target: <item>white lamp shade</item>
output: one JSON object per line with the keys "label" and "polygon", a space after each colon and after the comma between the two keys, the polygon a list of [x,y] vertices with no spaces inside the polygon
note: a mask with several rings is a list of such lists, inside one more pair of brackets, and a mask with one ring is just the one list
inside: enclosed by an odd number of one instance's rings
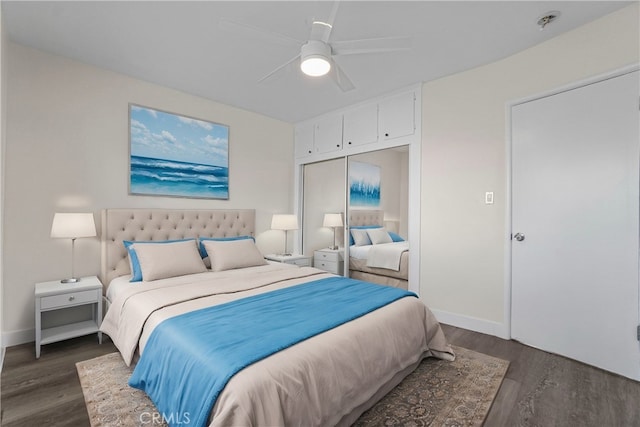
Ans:
{"label": "white lamp shade", "polygon": [[278,230],[298,230],[298,220],[296,215],[290,214],[275,214],[272,218],[271,229]]}
{"label": "white lamp shade", "polygon": [[338,213],[339,214],[333,214],[329,213],[324,215],[323,226],[324,227],[343,227],[342,214]]}
{"label": "white lamp shade", "polygon": [[73,238],[91,237],[96,236],[96,230],[93,213],[55,213],[51,230],[51,238]]}

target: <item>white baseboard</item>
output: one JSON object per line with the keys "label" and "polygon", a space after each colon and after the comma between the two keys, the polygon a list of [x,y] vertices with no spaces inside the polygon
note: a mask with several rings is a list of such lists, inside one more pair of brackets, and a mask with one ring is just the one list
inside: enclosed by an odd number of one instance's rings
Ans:
{"label": "white baseboard", "polygon": [[472,317],[435,309],[431,309],[431,310],[438,320],[439,322],[461,328],[494,336],[505,339],[512,339],[509,335],[507,326],[502,323]]}
{"label": "white baseboard", "polygon": [[4,348],[19,345],[35,341],[35,329],[29,329],[25,330],[22,330],[6,332],[6,331],[2,333],[2,348]]}

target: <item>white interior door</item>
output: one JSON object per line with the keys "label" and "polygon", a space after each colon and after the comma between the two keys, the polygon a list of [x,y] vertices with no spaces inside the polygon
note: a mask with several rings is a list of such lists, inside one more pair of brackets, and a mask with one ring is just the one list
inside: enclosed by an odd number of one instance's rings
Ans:
{"label": "white interior door", "polygon": [[636,334],[639,318],[638,278],[639,266],[639,170],[640,148],[639,75],[638,71],[525,103],[512,107],[512,229],[512,276],[512,337],[526,344],[590,364],[631,378],[640,379],[640,349]]}

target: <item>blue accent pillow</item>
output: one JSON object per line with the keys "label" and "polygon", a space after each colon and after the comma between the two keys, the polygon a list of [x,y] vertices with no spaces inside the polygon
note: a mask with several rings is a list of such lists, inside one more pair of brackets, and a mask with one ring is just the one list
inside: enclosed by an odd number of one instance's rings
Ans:
{"label": "blue accent pillow", "polygon": [[138,282],[143,280],[141,269],[137,255],[135,251],[131,246],[135,243],[141,243],[160,244],[195,240],[193,237],[188,239],[180,239],[160,241],[128,241],[124,240],[123,244],[129,255],[131,270],[132,277],[129,282]]}
{"label": "blue accent pillow", "polygon": [[200,237],[198,238],[199,242],[198,245],[200,254],[203,259],[207,257],[208,255],[204,246],[203,241],[230,241],[239,240],[252,239],[255,243],[255,238],[251,236],[245,235],[244,236],[240,236],[220,238]]}
{"label": "blue accent pillow", "polygon": [[[383,228],[382,226],[378,225],[367,225],[365,226],[351,226],[350,229],[374,229]],[[355,242],[351,233],[350,231],[349,235],[350,241],[349,240],[349,245],[352,246],[356,243]]]}
{"label": "blue accent pillow", "polygon": [[388,232],[393,242],[401,242],[406,240],[402,238],[402,237],[397,234],[392,232]]}

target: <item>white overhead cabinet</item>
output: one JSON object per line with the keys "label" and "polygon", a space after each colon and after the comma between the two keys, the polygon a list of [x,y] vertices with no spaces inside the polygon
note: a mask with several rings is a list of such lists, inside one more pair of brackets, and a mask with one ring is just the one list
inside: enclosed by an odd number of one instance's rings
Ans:
{"label": "white overhead cabinet", "polygon": [[342,110],[327,114],[308,121],[297,124],[295,134],[295,153],[296,159],[303,159],[302,163],[314,162],[370,150],[388,148],[393,145],[406,145],[412,142],[412,138],[416,137],[416,95],[417,89],[415,89],[375,100]]}
{"label": "white overhead cabinet", "polygon": [[354,146],[378,142],[378,104],[374,103],[356,108],[350,111],[345,111],[343,115],[343,146]]}
{"label": "white overhead cabinet", "polygon": [[413,135],[415,131],[415,96],[414,92],[408,92],[381,100],[379,104],[379,113],[380,135],[384,140],[394,139],[406,136]]}
{"label": "white overhead cabinet", "polygon": [[315,153],[321,154],[343,149],[342,148],[342,115],[333,115],[329,116],[326,116],[316,122],[315,126],[314,137]]}
{"label": "white overhead cabinet", "polygon": [[300,158],[312,155],[314,147],[314,125],[311,123],[305,123],[300,125],[296,126],[295,131],[295,157]]}

